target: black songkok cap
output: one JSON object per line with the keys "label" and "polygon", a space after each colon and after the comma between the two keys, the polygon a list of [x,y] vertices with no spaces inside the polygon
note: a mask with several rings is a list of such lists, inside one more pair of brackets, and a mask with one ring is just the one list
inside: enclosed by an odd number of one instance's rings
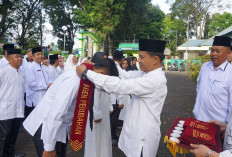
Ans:
{"label": "black songkok cap", "polygon": [[166,43],[166,41],[159,40],[147,39],[140,39],[139,42],[139,51],[145,51],[157,53],[161,53],[163,54],[165,49]]}
{"label": "black songkok cap", "polygon": [[21,54],[21,50],[19,49],[9,48],[11,49],[7,49],[7,55],[17,54]]}
{"label": "black songkok cap", "polygon": [[3,46],[3,51],[7,50],[8,49],[14,48],[14,44],[6,44],[4,45]]}
{"label": "black songkok cap", "polygon": [[49,59],[52,60],[57,60],[58,58],[58,54],[53,54],[55,55],[49,55]]}
{"label": "black songkok cap", "polygon": [[41,47],[37,47],[32,49],[32,54],[39,52],[42,52],[42,48]]}
{"label": "black songkok cap", "polygon": [[231,47],[231,38],[223,36],[215,36],[213,44],[213,46],[224,46],[232,48]]}
{"label": "black songkok cap", "polygon": [[113,54],[113,59],[117,60],[121,60],[123,57],[123,52],[116,50]]}

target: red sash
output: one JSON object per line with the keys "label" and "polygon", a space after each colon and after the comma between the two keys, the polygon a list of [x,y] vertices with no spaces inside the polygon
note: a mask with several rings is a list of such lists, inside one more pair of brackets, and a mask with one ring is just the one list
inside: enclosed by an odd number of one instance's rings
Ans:
{"label": "red sash", "polygon": [[[88,80],[85,80],[81,79],[77,97],[76,105],[73,120],[71,134],[70,144],[72,148],[76,151],[82,148],[83,146],[83,142],[85,137],[85,133],[87,121],[89,107],[93,90],[94,86],[94,84]],[[93,65],[85,63],[83,63],[88,69],[93,70]]]}

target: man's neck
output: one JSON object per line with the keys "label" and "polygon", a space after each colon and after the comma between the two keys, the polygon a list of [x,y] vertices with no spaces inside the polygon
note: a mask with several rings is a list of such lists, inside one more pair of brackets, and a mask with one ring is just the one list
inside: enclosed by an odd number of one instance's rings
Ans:
{"label": "man's neck", "polygon": [[59,65],[54,64],[52,65],[50,66],[53,66],[55,68]]}
{"label": "man's neck", "polygon": [[19,67],[17,66],[15,66],[11,64],[9,65],[18,71]]}

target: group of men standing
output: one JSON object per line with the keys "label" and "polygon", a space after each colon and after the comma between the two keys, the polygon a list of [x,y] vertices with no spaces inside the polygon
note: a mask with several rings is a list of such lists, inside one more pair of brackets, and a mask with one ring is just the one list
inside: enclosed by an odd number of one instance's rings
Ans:
{"label": "group of men standing", "polygon": [[42,50],[40,47],[28,49],[27,56],[23,61],[21,51],[20,49],[15,49],[13,44],[7,44],[3,46],[3,52],[4,56],[0,61],[0,107],[1,112],[0,117],[0,156],[7,157],[19,157],[24,156],[23,154],[15,153],[15,145],[16,141],[21,125],[23,121],[32,111],[38,104],[50,86],[52,82],[51,77],[54,81],[59,75],[58,71],[53,69],[53,67],[57,66],[58,59],[58,55],[50,55],[50,62],[55,64],[50,65],[48,70],[42,63],[43,53],[42,55]]}

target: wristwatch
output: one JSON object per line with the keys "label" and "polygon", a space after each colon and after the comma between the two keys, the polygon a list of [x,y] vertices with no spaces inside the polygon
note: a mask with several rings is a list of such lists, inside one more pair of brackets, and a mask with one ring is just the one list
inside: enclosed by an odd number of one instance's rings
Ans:
{"label": "wristwatch", "polygon": [[87,79],[87,71],[90,70],[86,68],[83,73],[82,72],[81,78],[85,80]]}

